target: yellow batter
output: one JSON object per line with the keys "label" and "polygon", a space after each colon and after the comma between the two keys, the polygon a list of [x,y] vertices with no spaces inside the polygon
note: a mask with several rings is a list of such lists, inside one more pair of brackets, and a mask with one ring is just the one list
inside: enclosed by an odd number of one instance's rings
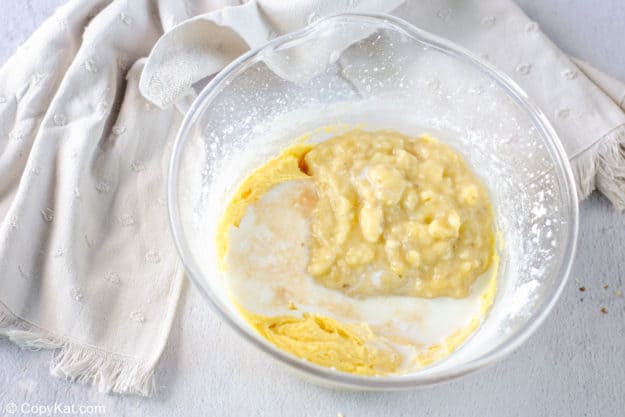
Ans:
{"label": "yellow batter", "polygon": [[309,145],[301,144],[291,147],[283,152],[280,156],[268,162],[245,179],[237,190],[220,221],[217,232],[217,254],[220,261],[224,259],[228,246],[228,230],[233,226],[238,227],[239,223],[244,215],[248,206],[256,201],[265,193],[274,186],[285,181],[300,179],[309,177],[301,168],[303,156],[313,148]]}
{"label": "yellow batter", "polygon": [[[314,205],[311,220],[310,258],[307,269],[321,285],[359,297],[405,295],[424,297],[452,296],[465,297],[473,281],[495,261],[493,215],[486,192],[458,154],[448,147],[428,138],[413,139],[394,132],[368,132],[353,130],[315,146],[297,144],[257,170],[242,183],[225,212],[218,227],[217,243],[219,259],[223,261],[228,248],[228,232],[233,225],[237,228],[248,207],[276,185],[286,181],[307,179],[313,182],[318,194],[308,202]],[[242,315],[266,339],[281,349],[320,365],[362,375],[382,375],[397,372],[402,362],[402,356],[387,337],[380,335],[366,323],[350,323],[316,314],[266,316],[254,313],[239,306]],[[494,273],[482,296],[480,314],[470,320],[469,325],[434,345],[421,349],[411,360],[419,366],[426,365],[449,354],[474,331],[492,304],[496,288],[496,277]],[[289,302],[289,310],[296,310],[296,306]]]}
{"label": "yellow batter", "polygon": [[333,367],[338,370],[363,375],[382,375],[396,372],[402,361],[402,357],[389,343],[374,334],[365,322],[359,325],[342,323],[329,317],[304,313],[302,317],[286,316],[267,317],[250,313],[244,311],[245,317],[260,334],[276,346],[319,365],[329,367]]}

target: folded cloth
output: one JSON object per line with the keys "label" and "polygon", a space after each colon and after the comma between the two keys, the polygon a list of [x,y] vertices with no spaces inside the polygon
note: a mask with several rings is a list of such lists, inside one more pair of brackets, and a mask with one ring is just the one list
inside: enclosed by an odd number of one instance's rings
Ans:
{"label": "folded cloth", "polygon": [[620,210],[625,209],[625,113],[621,107],[625,93],[625,85],[614,80],[588,65],[569,58],[541,32],[537,23],[529,19],[518,6],[510,0],[485,0],[457,1],[449,0],[430,2],[408,2],[396,11],[397,15],[424,29],[448,38],[481,56],[512,77],[544,111],[558,133],[572,166],[580,198],[585,198],[595,189],[599,189]]}
{"label": "folded cloth", "polygon": [[[0,333],[24,347],[58,349],[51,366],[52,374],[95,384],[103,391],[149,394],[153,388],[154,368],[168,336],[182,284],[182,269],[166,227],[165,180],[167,162],[182,113],[195,94],[193,84],[217,72],[242,53],[279,35],[299,28],[322,16],[342,11],[389,12],[401,1],[355,0],[349,2],[254,0],[240,4],[234,1],[118,0],[72,0],[47,21],[0,71],[0,275]],[[511,0],[414,1],[404,4],[393,13],[417,25],[458,42],[510,74],[548,114],[560,136],[573,165],[581,198],[597,187],[618,207],[625,208],[625,115],[622,109],[624,86],[583,63],[569,60]]]}
{"label": "folded cloth", "polygon": [[[257,46],[278,35],[305,26],[309,17],[345,11],[367,11],[388,12],[399,4],[392,1],[364,0],[343,4],[309,1],[295,3],[278,0],[252,1],[242,4],[234,1],[122,0],[72,0],[50,17],[0,70],[0,311],[0,333],[23,347],[57,349],[50,368],[53,375],[96,384],[100,390],[148,395],[154,388],[154,369],[167,339],[181,290],[183,270],[169,234],[165,201],[165,180],[170,151],[183,114],[174,106],[159,108],[143,98],[138,87],[147,56],[159,37],[178,23],[199,15],[213,31],[209,38],[201,31],[178,40],[175,30],[171,32],[177,56],[161,56],[159,64],[176,75],[164,82],[181,96],[188,92],[191,80],[219,70],[251,46]],[[151,79],[152,92],[159,80]]]}
{"label": "folded cloth", "polygon": [[[595,69],[589,64],[568,57],[541,32],[537,23],[529,19],[519,7],[510,0],[469,0],[460,2],[451,0],[419,1],[413,0],[406,2],[392,13],[423,29],[447,38],[463,46],[493,64],[514,79],[545,112],[559,135],[572,166],[580,198],[586,198],[594,189],[598,189],[606,195],[617,209],[625,210],[625,85]],[[189,39],[219,39],[218,33],[212,25],[220,21],[214,14],[206,14],[185,22],[161,38],[151,53],[141,79],[140,88],[145,97],[159,106],[165,106],[193,93],[190,89],[192,83],[212,73],[222,63],[212,56],[214,49],[211,45],[199,45],[194,56],[180,48],[180,44],[198,44]],[[173,59],[176,65],[166,62]],[[203,70],[193,72],[191,68]]]}

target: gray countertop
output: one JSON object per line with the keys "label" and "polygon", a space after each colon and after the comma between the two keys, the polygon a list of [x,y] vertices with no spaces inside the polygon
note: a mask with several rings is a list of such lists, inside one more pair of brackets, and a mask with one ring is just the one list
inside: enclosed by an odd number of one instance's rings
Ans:
{"label": "gray countertop", "polygon": [[[391,393],[336,392],[311,385],[290,374],[246,343],[213,315],[195,290],[188,284],[166,349],[157,371],[158,393],[150,399],[99,394],[92,388],[52,378],[47,372],[52,353],[24,351],[5,341],[0,341],[0,416],[6,403],[41,405],[102,405],[106,410],[104,415],[127,416],[250,416],[254,415],[289,416],[336,416],[339,411],[347,417],[388,415],[397,416],[625,416],[625,299],[614,294],[618,289],[625,293],[625,215],[615,212],[603,197],[595,195],[581,203],[579,246],[570,281],[556,307],[540,329],[516,352],[498,364],[450,383],[416,391]],[[522,7],[563,50],[591,63],[625,81],[625,2],[621,0],[594,2],[583,0],[518,0]],[[63,0],[2,0],[0,16],[0,63],[4,62],[18,46]]]}

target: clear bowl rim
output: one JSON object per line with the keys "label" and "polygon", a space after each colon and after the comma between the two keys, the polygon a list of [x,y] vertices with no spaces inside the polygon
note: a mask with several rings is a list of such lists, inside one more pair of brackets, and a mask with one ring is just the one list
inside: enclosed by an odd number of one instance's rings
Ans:
{"label": "clear bowl rim", "polygon": [[[578,234],[578,215],[577,192],[573,174],[567,156],[555,131],[544,113],[530,100],[525,92],[507,75],[467,50],[446,39],[418,28],[402,19],[387,14],[375,13],[341,13],[322,18],[305,28],[280,36],[242,55],[227,66],[206,85],[190,106],[178,131],[170,160],[167,178],[167,202],[170,228],[177,250],[187,274],[209,304],[212,310],[238,334],[250,343],[280,362],[294,369],[331,384],[368,390],[399,390],[431,385],[450,380],[493,364],[511,353],[526,341],[541,325],[556,303],[568,279],[575,253]],[[184,146],[189,138],[188,132],[195,122],[198,114],[203,110],[205,102],[217,93],[222,82],[242,71],[266,50],[273,49],[311,34],[321,26],[336,21],[372,21],[404,33],[418,42],[471,65],[497,84],[526,112],[545,141],[545,146],[553,159],[557,177],[564,194],[565,210],[568,214],[568,227],[565,248],[556,273],[560,278],[560,282],[550,296],[533,317],[519,329],[515,335],[501,345],[477,358],[452,368],[423,375],[419,373],[380,377],[362,376],[338,371],[317,365],[289,354],[261,339],[251,328],[242,326],[231,316],[229,311],[204,281],[187,245],[178,208],[178,185],[180,160]]]}

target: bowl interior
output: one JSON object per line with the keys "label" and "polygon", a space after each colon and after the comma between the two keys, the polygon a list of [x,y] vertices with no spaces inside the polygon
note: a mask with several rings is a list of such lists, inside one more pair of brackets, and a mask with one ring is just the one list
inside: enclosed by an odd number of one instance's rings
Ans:
{"label": "bowl interior", "polygon": [[[571,173],[561,147],[546,119],[504,75],[457,47],[394,18],[369,15],[340,15],[322,20],[305,30],[276,39],[261,49],[245,55],[222,72],[204,89],[187,114],[177,141],[170,169],[169,198],[172,228],[177,246],[190,276],[225,319],[265,351],[308,374],[344,385],[363,387],[404,387],[434,382],[475,369],[507,353],[524,340],[543,319],[555,301],[568,274],[577,230],[577,209]],[[431,134],[460,151],[490,190],[500,234],[500,260],[497,296],[493,308],[477,332],[453,355],[415,374],[380,378],[367,378],[342,374],[294,359],[258,338],[238,316],[228,294],[225,275],[217,268],[215,245],[216,224],[238,183],[254,169],[308,132],[310,142],[320,141],[340,131],[358,126],[368,130],[393,129],[409,135]]]}

